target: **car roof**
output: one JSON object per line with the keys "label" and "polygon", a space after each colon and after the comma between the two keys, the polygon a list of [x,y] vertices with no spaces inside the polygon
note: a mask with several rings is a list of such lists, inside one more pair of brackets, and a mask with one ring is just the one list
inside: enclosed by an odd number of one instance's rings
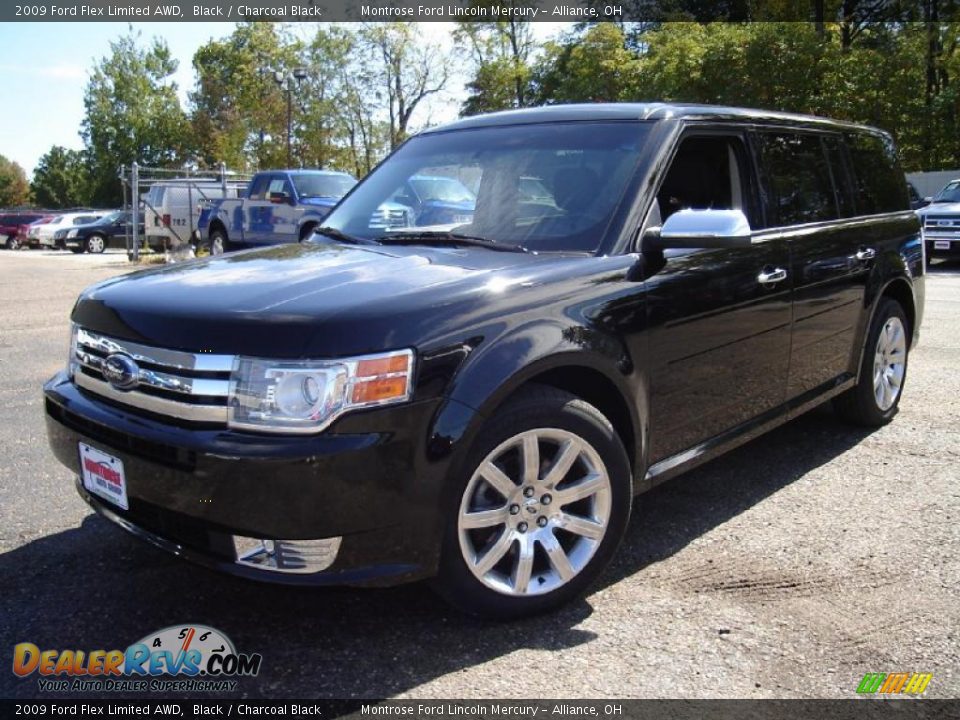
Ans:
{"label": "car roof", "polygon": [[470,117],[425,130],[423,134],[471,128],[540,123],[582,121],[655,121],[672,119],[711,120],[730,120],[767,122],[779,124],[798,124],[814,126],[822,128],[867,130],[874,133],[886,134],[879,129],[817,116],[767,110],[715,105],[650,102],[646,103],[612,103],[564,104],[504,111]]}
{"label": "car roof", "polygon": [[286,169],[263,171],[261,172],[286,173],[293,175],[315,175],[338,176],[346,177],[352,179],[352,176],[348,173],[340,171],[326,170],[320,170],[302,169]]}

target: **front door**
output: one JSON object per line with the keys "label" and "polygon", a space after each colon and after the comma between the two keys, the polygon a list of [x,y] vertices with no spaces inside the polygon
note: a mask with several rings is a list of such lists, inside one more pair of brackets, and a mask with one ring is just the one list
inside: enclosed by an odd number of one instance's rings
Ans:
{"label": "front door", "polygon": [[[791,307],[788,242],[772,236],[745,248],[665,251],[663,265],[647,279],[647,302],[650,331],[650,463],[655,463],[697,445],[783,403],[789,362]],[[738,132],[692,130],[681,142],[656,197],[662,220],[679,209],[742,209],[754,228],[763,226],[755,165],[745,137]]]}

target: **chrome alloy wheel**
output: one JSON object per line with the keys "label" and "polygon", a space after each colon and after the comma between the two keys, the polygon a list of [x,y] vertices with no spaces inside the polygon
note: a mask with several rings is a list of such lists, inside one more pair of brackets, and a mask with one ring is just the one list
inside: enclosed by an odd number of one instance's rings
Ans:
{"label": "chrome alloy wheel", "polygon": [[873,380],[874,394],[877,406],[882,411],[886,411],[894,405],[900,393],[905,373],[906,353],[906,337],[904,325],[898,317],[893,316],[888,318],[879,334],[875,354]]}
{"label": "chrome alloy wheel", "polygon": [[98,235],[92,235],[87,242],[87,248],[90,253],[97,254],[104,252],[105,246],[104,239]]}
{"label": "chrome alloy wheel", "polygon": [[458,520],[459,542],[463,558],[473,575],[488,588],[509,596],[529,596],[545,594],[568,583],[590,562],[606,534],[611,511],[611,484],[607,469],[596,450],[582,438],[566,430],[542,428],[520,433],[503,442],[485,457],[467,484],[460,506]]}

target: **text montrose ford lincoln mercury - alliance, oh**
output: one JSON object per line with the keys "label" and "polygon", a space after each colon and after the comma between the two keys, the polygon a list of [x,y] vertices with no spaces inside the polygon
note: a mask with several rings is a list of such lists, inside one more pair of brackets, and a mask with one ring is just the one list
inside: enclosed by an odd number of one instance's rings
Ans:
{"label": "text montrose ford lincoln mercury - alliance, oh", "polygon": [[[446,599],[468,612],[505,618],[547,610],[584,591],[610,560],[624,533],[634,496],[829,399],[850,422],[878,426],[895,416],[922,316],[924,260],[920,231],[890,137],[881,131],[817,118],[719,107],[650,104],[594,105],[521,110],[465,119],[412,137],[347,195],[304,242],[199,260],[111,279],[86,289],[74,306],[68,366],[45,384],[47,427],[53,452],[77,477],[77,491],[95,510],[133,534],[187,558],[252,578],[294,583],[378,585],[430,578]],[[416,212],[409,190],[443,195],[457,212]],[[403,205],[403,224],[384,223],[384,209]]]}

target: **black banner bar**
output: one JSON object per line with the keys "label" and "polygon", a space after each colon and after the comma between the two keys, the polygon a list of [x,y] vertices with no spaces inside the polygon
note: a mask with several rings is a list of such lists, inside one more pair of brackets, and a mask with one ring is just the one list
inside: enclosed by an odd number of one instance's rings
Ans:
{"label": "black banner bar", "polygon": [[612,720],[883,720],[888,718],[900,720],[951,718],[960,717],[960,700],[892,699],[857,698],[849,700],[463,700],[140,700],[0,700],[0,717],[13,718],[95,717],[160,718],[252,718],[272,717],[295,718],[344,718],[348,720],[368,720],[376,718],[434,718],[446,720],[574,720],[581,718]]}
{"label": "black banner bar", "polygon": [[[641,22],[683,20],[710,21],[833,21],[841,19],[840,3],[829,4],[835,11],[835,17],[812,0],[785,3],[777,0],[730,0],[704,3],[700,0],[408,0],[404,1],[360,0],[26,0],[0,3],[0,22],[127,22],[131,21],[234,22],[248,20],[293,22],[302,21],[388,21],[447,22],[461,20],[492,21],[516,18],[537,22]],[[919,0],[875,0],[869,4],[870,20],[906,21],[922,19]]]}

